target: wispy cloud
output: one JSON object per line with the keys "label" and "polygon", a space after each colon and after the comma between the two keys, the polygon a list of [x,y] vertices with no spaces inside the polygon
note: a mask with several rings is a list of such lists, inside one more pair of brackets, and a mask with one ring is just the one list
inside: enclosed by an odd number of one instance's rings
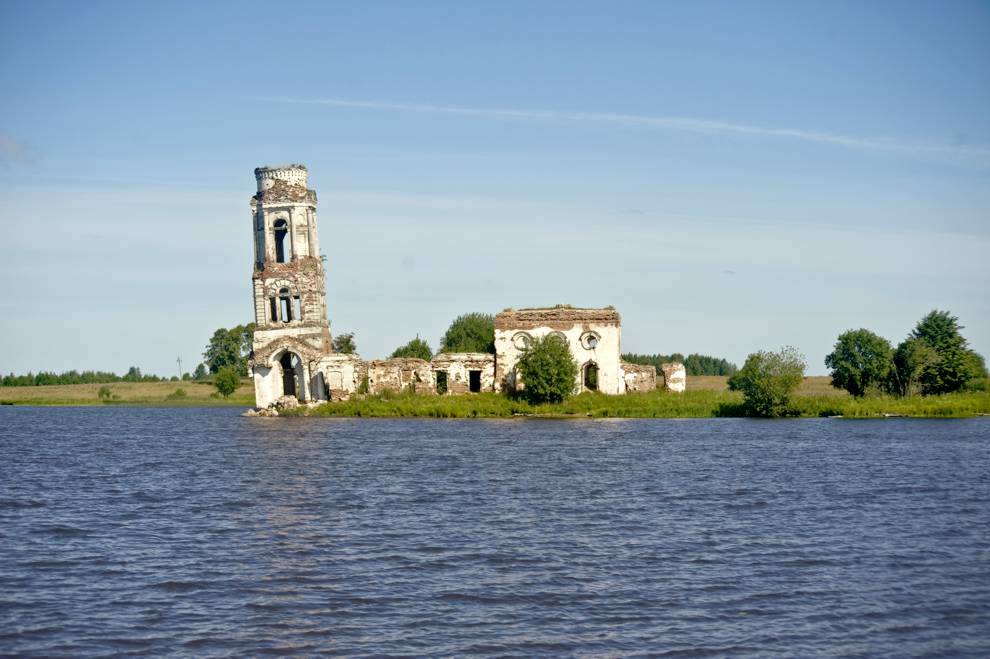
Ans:
{"label": "wispy cloud", "polygon": [[768,127],[714,120],[674,116],[537,110],[401,103],[335,98],[261,97],[257,100],[275,103],[319,105],[334,107],[454,115],[492,119],[508,119],[565,122],[591,122],[650,127],[670,130],[718,135],[736,135],[788,139],[855,149],[897,152],[919,155],[936,155],[990,157],[990,148],[953,143],[924,142],[874,137],[860,137],[826,132],[784,127]]}

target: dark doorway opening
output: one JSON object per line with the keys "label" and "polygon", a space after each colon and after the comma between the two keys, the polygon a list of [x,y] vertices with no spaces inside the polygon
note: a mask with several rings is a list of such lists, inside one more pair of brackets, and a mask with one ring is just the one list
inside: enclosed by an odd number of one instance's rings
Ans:
{"label": "dark doorway opening", "polygon": [[440,370],[436,372],[436,392],[441,395],[446,394],[448,390],[448,375],[447,371]]}
{"label": "dark doorway opening", "polygon": [[290,396],[298,396],[296,382],[296,367],[299,361],[292,353],[287,352],[282,355],[279,362],[282,369],[283,387],[283,395]]}
{"label": "dark doorway opening", "polygon": [[585,366],[583,376],[585,388],[591,391],[598,391],[598,381],[599,369],[595,363],[591,362]]}
{"label": "dark doorway opening", "polygon": [[469,370],[469,391],[472,393],[477,393],[481,391],[481,370]]}

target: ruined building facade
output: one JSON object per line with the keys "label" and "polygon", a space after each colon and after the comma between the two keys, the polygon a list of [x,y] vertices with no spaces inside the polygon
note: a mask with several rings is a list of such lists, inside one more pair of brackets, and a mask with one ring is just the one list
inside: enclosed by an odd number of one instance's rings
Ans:
{"label": "ruined building facade", "polygon": [[[360,356],[334,353],[327,317],[324,264],[319,249],[316,192],[308,188],[307,169],[301,165],[256,168],[257,190],[251,201],[254,242],[253,296],[256,327],[251,362],[258,408],[268,407],[287,396],[302,402],[343,399],[358,391],[411,390],[426,394],[454,394],[524,388],[514,365],[531,340],[553,333],[566,340],[579,366],[574,391],[595,390],[611,394],[652,390],[657,385],[655,368],[621,362],[621,321],[615,309],[579,309],[564,305],[549,308],[508,310],[495,316],[495,353],[441,353],[428,362],[418,359],[361,360]],[[684,391],[683,366],[675,365],[664,372],[667,389]]]}

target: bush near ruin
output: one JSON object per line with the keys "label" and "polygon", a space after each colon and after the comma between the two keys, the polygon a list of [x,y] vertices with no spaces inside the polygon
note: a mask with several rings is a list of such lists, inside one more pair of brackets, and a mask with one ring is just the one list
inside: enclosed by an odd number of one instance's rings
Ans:
{"label": "bush near ruin", "polygon": [[561,402],[569,397],[574,391],[578,368],[565,341],[556,335],[548,335],[532,340],[517,362],[516,367],[522,376],[523,388],[520,394],[525,400],[533,404]]}
{"label": "bush near ruin", "polygon": [[788,411],[787,407],[791,397],[801,384],[806,366],[803,356],[794,347],[784,347],[778,352],[761,351],[748,356],[743,367],[729,379],[729,389],[743,392],[745,409],[749,415],[771,417],[784,416]]}

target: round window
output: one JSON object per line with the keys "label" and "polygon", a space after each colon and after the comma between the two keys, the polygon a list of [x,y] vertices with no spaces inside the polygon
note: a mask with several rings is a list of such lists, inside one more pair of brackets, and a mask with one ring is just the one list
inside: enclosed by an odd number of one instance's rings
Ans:
{"label": "round window", "polygon": [[581,338],[581,342],[583,346],[587,349],[592,350],[596,348],[600,341],[600,337],[597,333],[593,332],[586,332]]}
{"label": "round window", "polygon": [[529,334],[522,332],[517,332],[512,338],[512,344],[519,350],[524,350],[528,348],[532,339]]}

